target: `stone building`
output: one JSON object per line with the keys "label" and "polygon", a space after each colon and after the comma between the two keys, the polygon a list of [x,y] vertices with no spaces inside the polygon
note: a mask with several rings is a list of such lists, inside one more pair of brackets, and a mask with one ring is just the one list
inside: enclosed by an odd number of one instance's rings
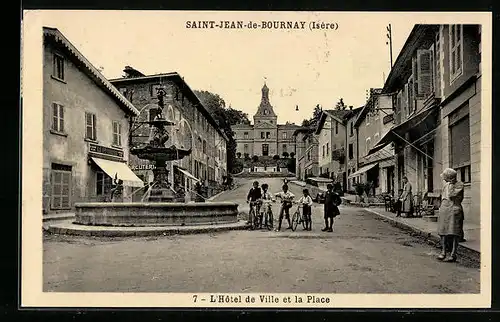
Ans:
{"label": "stone building", "polygon": [[[123,78],[113,79],[109,81],[134,104],[140,111],[139,117],[130,120],[132,130],[129,138],[132,146],[143,143],[148,139],[150,132],[149,125],[141,123],[151,118],[149,110],[158,107],[157,91],[159,87],[166,91],[164,112],[167,120],[173,120],[175,124],[169,129],[172,135],[166,145],[173,143],[192,150],[191,154],[183,159],[169,162],[170,174],[169,182],[174,182],[174,186],[182,188],[187,191],[193,191],[195,182],[202,182],[211,194],[227,173],[227,147],[228,137],[222,132],[214,119],[181,76],[175,72],[151,75],[146,75],[127,65],[124,70],[125,74]],[[149,164],[148,160],[141,160],[134,156],[130,156],[131,167],[145,182],[152,182],[153,178],[152,170],[154,166]]]}
{"label": "stone building", "polygon": [[[394,125],[393,121],[392,96],[381,94],[381,88],[372,89],[370,91],[370,96],[367,102],[353,122],[355,133],[359,139],[356,146],[358,168],[355,172],[353,168],[348,177],[348,186],[354,188],[354,182],[361,183],[373,183],[372,194],[377,195],[384,193],[394,194],[394,178],[395,171],[394,158],[394,146],[388,145],[376,152],[371,154],[370,150]],[[353,159],[357,159],[353,155]]]}
{"label": "stone building", "polygon": [[262,89],[261,103],[258,107],[257,111],[253,118],[253,124],[239,124],[232,126],[237,146],[236,151],[238,155],[251,157],[255,155],[257,156],[272,157],[276,155],[282,157],[285,152],[289,155],[292,153],[296,154],[296,146],[293,134],[300,126],[288,123],[284,124],[277,124],[277,116],[274,111],[269,99],[269,89],[265,83]]}
{"label": "stone building", "polygon": [[143,182],[128,168],[129,151],[127,138],[129,131],[128,117],[138,115],[138,111],[70,42],[58,29],[43,27],[43,187],[43,213],[65,212],[72,211],[75,202],[103,201],[108,199],[115,175],[124,181],[124,200],[129,200],[134,190],[143,186]]}
{"label": "stone building", "polygon": [[479,224],[480,216],[481,106],[481,25],[416,25],[411,32],[397,59],[381,92],[394,95],[395,127],[384,136],[372,150],[373,153],[392,141],[395,146],[397,173],[396,185],[401,185],[401,177],[407,176],[416,195],[428,193],[440,195],[441,187],[440,174],[444,168],[451,167],[459,173],[458,179],[465,183],[465,198],[463,202],[465,221],[474,224]]}
{"label": "stone building", "polygon": [[295,131],[294,135],[296,139],[296,175],[298,179],[303,181],[309,177],[315,177],[319,175],[318,168],[318,141],[314,134],[314,128],[302,128]]}
{"label": "stone building", "polygon": [[350,109],[324,110],[321,115],[315,133],[318,143],[318,158],[319,176],[330,178],[340,183],[343,191],[347,191],[347,182],[348,164],[346,160],[346,146],[351,140],[349,135],[351,127],[349,121],[354,118],[360,110],[360,108],[355,109],[349,108]]}

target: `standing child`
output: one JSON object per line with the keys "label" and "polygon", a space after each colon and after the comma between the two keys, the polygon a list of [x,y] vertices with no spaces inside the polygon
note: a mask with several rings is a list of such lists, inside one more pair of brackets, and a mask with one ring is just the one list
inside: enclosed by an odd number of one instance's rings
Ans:
{"label": "standing child", "polygon": [[[255,207],[254,210],[254,215],[257,217],[260,211],[260,203],[262,196],[262,192],[258,181],[254,181],[253,183],[253,187],[249,190],[247,197],[247,203],[250,203],[250,207]],[[249,212],[249,217],[248,224],[252,223],[254,219],[252,216],[252,212]]]}
{"label": "standing child", "polygon": [[341,203],[341,199],[339,195],[333,191],[333,185],[328,183],[327,188],[327,192],[325,193],[324,212],[325,228],[321,230],[323,231],[333,232],[334,218],[340,214],[338,207]]}
{"label": "standing child", "polygon": [[[262,200],[263,204],[261,208],[260,218],[261,226],[262,224],[262,218],[265,216],[266,221],[264,224],[272,229],[273,227],[273,223],[272,219],[267,216],[270,211],[272,211],[271,208],[271,203],[275,201],[272,195],[268,190],[268,184],[265,183],[261,185],[262,191]],[[267,222],[268,220],[271,222]]]}
{"label": "standing child", "polygon": [[292,206],[293,198],[295,197],[288,189],[288,184],[287,186],[286,184],[282,186],[282,191],[276,194],[276,198],[277,197],[281,198],[281,207],[280,211],[278,227],[275,231],[280,231],[283,217],[284,217],[284,215],[288,222],[288,226],[287,229],[291,229],[291,222],[289,212],[289,210]]}
{"label": "standing child", "polygon": [[305,220],[306,226],[304,229],[305,230],[311,231],[312,230],[311,209],[313,202],[308,190],[309,189],[304,189],[303,191],[303,195],[299,200],[299,204],[301,204],[303,208],[303,216]]}

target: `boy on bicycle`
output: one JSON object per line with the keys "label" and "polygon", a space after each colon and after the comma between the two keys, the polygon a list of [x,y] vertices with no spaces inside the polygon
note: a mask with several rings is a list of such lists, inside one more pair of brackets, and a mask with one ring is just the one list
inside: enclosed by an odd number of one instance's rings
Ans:
{"label": "boy on bicycle", "polygon": [[[254,181],[253,183],[253,187],[249,190],[249,192],[247,196],[247,203],[250,203],[250,209],[255,206],[254,211],[254,215],[258,215],[260,206],[260,202],[262,197],[262,192],[258,181]],[[248,224],[250,224],[253,222],[254,218],[252,218],[252,213],[253,212],[249,211],[249,219]]]}
{"label": "boy on bicycle", "polygon": [[275,196],[280,198],[281,200],[281,207],[280,211],[278,227],[275,231],[280,231],[283,217],[284,215],[288,222],[288,228],[286,229],[291,229],[291,222],[290,218],[289,209],[292,207],[294,195],[289,191],[288,190],[288,184],[287,186],[286,184],[282,186],[282,191],[276,194]]}
{"label": "boy on bicycle", "polygon": [[303,217],[305,220],[305,225],[306,223],[304,230],[312,231],[311,209],[313,202],[308,190],[309,189],[304,189],[303,191],[303,195],[299,200],[299,204],[301,204],[302,205]]}
{"label": "boy on bicycle", "polygon": [[[268,190],[268,184],[265,183],[261,185],[262,191],[262,205],[260,215],[260,222],[262,225],[262,218],[267,214],[272,211],[271,208],[271,203],[275,201],[272,195]],[[273,223],[271,218],[268,218],[266,215],[266,220],[265,224],[270,226],[271,228],[273,227]],[[266,221],[268,220],[272,221],[269,223]]]}

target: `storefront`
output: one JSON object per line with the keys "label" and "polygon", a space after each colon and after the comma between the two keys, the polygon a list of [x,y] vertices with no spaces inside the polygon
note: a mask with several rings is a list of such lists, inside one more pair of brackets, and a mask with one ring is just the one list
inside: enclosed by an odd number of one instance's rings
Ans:
{"label": "storefront", "polygon": [[123,150],[111,148],[93,144],[89,144],[88,163],[90,168],[89,175],[90,183],[94,183],[88,185],[90,188],[89,195],[91,200],[96,201],[110,201],[111,194],[111,190],[115,184],[115,180],[123,180],[123,201],[131,201],[132,195],[136,190],[144,187],[144,181],[137,177],[134,173],[127,165],[123,157]]}

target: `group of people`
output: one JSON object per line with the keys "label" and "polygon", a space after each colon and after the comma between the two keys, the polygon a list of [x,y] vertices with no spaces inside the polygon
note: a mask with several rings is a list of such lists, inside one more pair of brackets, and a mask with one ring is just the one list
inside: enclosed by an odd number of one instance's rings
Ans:
{"label": "group of people", "polygon": [[[294,204],[295,195],[289,191],[287,179],[285,179],[282,190],[274,195],[269,192],[269,186],[265,183],[260,186],[258,181],[253,181],[253,186],[248,193],[247,198],[247,202],[255,205],[256,208],[254,213],[262,218],[265,212],[269,211],[272,202],[275,202],[278,197],[281,201],[277,231],[281,230],[283,218],[287,219],[288,227],[285,229],[291,229],[292,225],[290,217],[290,210]],[[340,214],[338,207],[341,203],[341,199],[339,195],[333,191],[333,184],[328,184],[324,205],[324,214],[325,226],[321,231],[328,232],[333,232],[334,218]],[[308,189],[303,189],[303,194],[297,202],[302,208],[302,214],[305,221],[305,230],[312,231],[312,210],[313,200],[309,193]],[[250,213],[248,224],[253,222],[252,213]]]}

